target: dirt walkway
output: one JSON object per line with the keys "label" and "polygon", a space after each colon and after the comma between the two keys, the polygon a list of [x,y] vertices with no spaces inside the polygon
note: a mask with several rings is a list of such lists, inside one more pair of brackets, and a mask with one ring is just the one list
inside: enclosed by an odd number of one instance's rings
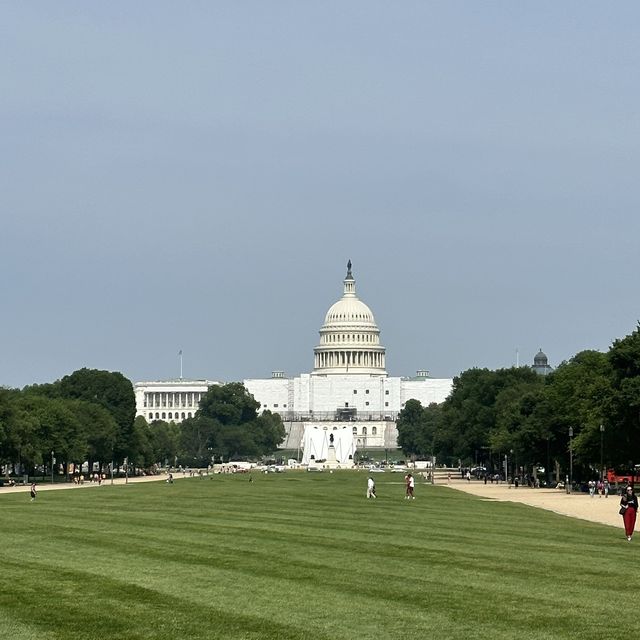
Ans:
{"label": "dirt walkway", "polygon": [[607,498],[596,496],[592,498],[589,494],[579,493],[567,494],[564,490],[548,489],[533,489],[526,487],[510,487],[506,484],[485,484],[481,481],[473,480],[469,482],[465,480],[452,479],[450,485],[444,480],[440,485],[470,493],[491,500],[518,502],[532,506],[549,510],[559,514],[617,527],[622,527],[622,519],[618,512],[619,508],[619,497],[613,493]]}
{"label": "dirt walkway", "polygon": [[[97,488],[101,485],[87,481],[80,485],[76,485],[72,483],[55,483],[52,485],[46,482],[36,482],[36,488],[38,492],[45,491],[68,489],[74,489]],[[115,478],[112,483],[115,485],[136,484],[145,482],[166,480],[168,475],[158,475],[154,476],[142,476],[132,477],[127,480],[126,478]],[[0,487],[0,495],[10,493],[28,492],[30,489],[30,485],[17,485],[13,487]],[[108,478],[101,484],[107,486],[112,484],[111,478]],[[179,479],[186,476],[182,474],[174,473],[174,479]]]}

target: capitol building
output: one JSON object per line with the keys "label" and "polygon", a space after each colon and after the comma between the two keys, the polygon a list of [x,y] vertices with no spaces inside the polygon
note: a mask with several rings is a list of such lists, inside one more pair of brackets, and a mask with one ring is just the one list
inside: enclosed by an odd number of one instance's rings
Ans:
{"label": "capitol building", "polygon": [[[315,461],[334,457],[337,464],[349,467],[357,450],[380,449],[393,449],[397,447],[396,418],[408,399],[416,399],[424,405],[443,402],[452,390],[452,378],[438,379],[430,377],[427,370],[419,370],[414,377],[389,377],[386,370],[386,351],[380,339],[380,332],[371,309],[358,296],[350,260],[343,283],[342,297],[329,308],[319,332],[319,341],[314,350],[313,371],[289,378],[281,371],[274,371],[269,379],[246,379],[242,383],[261,405],[261,409],[281,415],[286,431],[286,437],[281,448],[302,450],[303,462],[311,464]],[[137,413],[150,421],[158,419],[178,422],[194,415],[200,399],[210,386],[221,383],[215,381],[178,379],[169,381],[139,382],[134,385]]]}

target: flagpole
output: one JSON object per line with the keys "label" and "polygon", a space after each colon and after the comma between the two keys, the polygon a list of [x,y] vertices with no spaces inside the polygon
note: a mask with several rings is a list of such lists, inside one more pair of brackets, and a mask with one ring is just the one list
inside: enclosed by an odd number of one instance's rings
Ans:
{"label": "flagpole", "polygon": [[184,379],[183,378],[183,355],[182,348],[179,352],[180,370],[180,380]]}

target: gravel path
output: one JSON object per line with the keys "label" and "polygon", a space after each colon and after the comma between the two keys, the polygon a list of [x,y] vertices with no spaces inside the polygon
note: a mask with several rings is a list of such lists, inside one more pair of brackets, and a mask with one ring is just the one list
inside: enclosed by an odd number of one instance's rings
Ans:
{"label": "gravel path", "polygon": [[614,492],[607,498],[596,495],[592,498],[589,494],[581,493],[567,494],[564,490],[550,489],[533,489],[526,487],[511,487],[506,484],[485,484],[481,481],[473,480],[469,482],[465,480],[452,479],[450,485],[444,480],[441,486],[447,486],[453,489],[467,492],[490,500],[517,502],[552,511],[558,514],[622,528],[622,519],[619,513],[619,498]]}

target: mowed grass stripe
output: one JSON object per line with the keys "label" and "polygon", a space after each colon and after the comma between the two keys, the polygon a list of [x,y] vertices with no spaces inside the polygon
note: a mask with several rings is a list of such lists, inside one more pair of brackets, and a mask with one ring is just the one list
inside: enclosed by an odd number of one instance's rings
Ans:
{"label": "mowed grass stripe", "polygon": [[426,634],[444,638],[562,638],[619,637],[636,625],[619,617],[617,600],[627,590],[618,573],[621,564],[632,570],[638,566],[637,553],[616,530],[509,503],[491,503],[446,488],[418,485],[416,501],[403,501],[403,484],[377,477],[379,499],[364,499],[365,474],[345,472],[315,475],[299,473],[256,477],[250,484],[245,476],[220,476],[179,480],[173,485],[158,483],[41,493],[33,505],[23,493],[0,499],[3,579],[13,587],[0,593],[0,630],[12,628],[12,637],[62,637],[70,632],[98,638],[115,629],[135,638],[205,637],[258,638],[424,638]]}

